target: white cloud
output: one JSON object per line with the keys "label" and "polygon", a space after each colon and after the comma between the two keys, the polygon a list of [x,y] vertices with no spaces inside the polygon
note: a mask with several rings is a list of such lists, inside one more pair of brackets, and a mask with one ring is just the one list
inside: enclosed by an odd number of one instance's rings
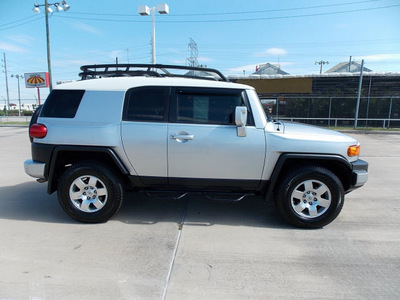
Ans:
{"label": "white cloud", "polygon": [[364,59],[365,62],[371,61],[369,62],[375,61],[373,62],[379,61],[396,60],[400,60],[400,54],[373,54],[375,55],[359,56],[361,57],[357,58],[357,61],[361,61],[361,59]]}
{"label": "white cloud", "polygon": [[256,71],[256,66],[260,65],[258,64],[249,64],[251,65],[246,65],[238,67],[228,69],[228,71],[230,74],[233,73],[238,73],[243,74],[243,70],[244,72],[245,70],[246,74],[252,73]]}
{"label": "white cloud", "polygon": [[83,65],[87,65],[94,64],[96,63],[90,60],[69,59],[63,60],[59,60],[55,59],[52,61],[52,65],[55,67],[62,68],[77,68],[75,69],[79,71],[79,67]]}
{"label": "white cloud", "polygon": [[[238,67],[228,69],[228,73],[231,74],[238,74],[242,75],[244,70],[246,75],[253,73],[256,71],[256,67],[260,65],[266,63],[264,62],[262,63],[261,63],[245,65]],[[280,62],[279,64],[281,68],[285,67],[286,66],[292,66],[296,64],[292,62]],[[271,62],[272,64],[276,64],[277,66],[277,63]]]}
{"label": "white cloud", "polygon": [[186,64],[186,60],[178,60],[174,59],[169,61],[173,64],[181,65],[185,65]]}
{"label": "white cloud", "polygon": [[122,55],[122,51],[120,50],[112,50],[109,56],[110,58],[115,59],[115,58],[120,56]]}
{"label": "white cloud", "polygon": [[72,25],[75,28],[85,32],[97,35],[100,35],[101,33],[102,32],[95,27],[94,27],[82,22],[73,22]]}
{"label": "white cloud", "polygon": [[287,54],[287,51],[285,49],[281,48],[273,47],[275,48],[270,48],[262,52],[259,52],[254,55],[254,56],[258,57],[273,56],[283,56]]}
{"label": "white cloud", "polygon": [[285,49],[281,48],[270,48],[266,50],[266,54],[271,55],[275,55],[277,56],[282,55],[286,55],[287,53],[287,51]]}
{"label": "white cloud", "polygon": [[7,38],[11,40],[20,44],[27,45],[32,44],[32,43],[34,40],[34,38],[30,36],[26,35],[15,35],[11,36],[7,36]]}
{"label": "white cloud", "polygon": [[214,61],[214,59],[206,57],[198,57],[198,61],[201,62],[209,62]]}
{"label": "white cloud", "polygon": [[24,48],[11,44],[7,43],[4,43],[0,42],[0,49],[11,52],[20,53],[28,52],[28,50]]}

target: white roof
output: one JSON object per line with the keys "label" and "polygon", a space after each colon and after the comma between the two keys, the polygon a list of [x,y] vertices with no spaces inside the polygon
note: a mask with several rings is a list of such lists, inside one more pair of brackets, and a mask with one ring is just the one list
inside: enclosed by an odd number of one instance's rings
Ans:
{"label": "white roof", "polygon": [[84,80],[65,83],[55,86],[54,89],[75,89],[101,91],[125,91],[131,88],[143,86],[166,86],[197,87],[220,88],[252,89],[255,88],[246,85],[229,82],[217,81],[198,79],[175,77],[176,78],[160,77],[138,77],[117,77],[93,79]]}

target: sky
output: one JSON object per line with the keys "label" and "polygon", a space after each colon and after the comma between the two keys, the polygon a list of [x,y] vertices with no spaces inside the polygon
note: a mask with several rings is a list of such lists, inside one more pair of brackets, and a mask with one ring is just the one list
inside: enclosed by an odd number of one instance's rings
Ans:
{"label": "sky", "polygon": [[[159,3],[168,3],[169,15],[155,14],[156,42],[156,63],[185,65],[191,54],[189,44],[191,39],[197,44],[199,64],[218,69],[226,75],[247,75],[253,73],[257,65],[265,63],[279,64],[281,69],[291,74],[318,74],[320,66],[315,61],[325,61],[330,63],[323,66],[323,72],[339,63],[349,61],[350,56],[357,61],[364,59],[364,66],[376,72],[400,72],[400,0],[203,0],[199,1],[187,0],[113,0],[67,0],[70,10],[49,14],[50,41],[53,84],[61,80],[79,80],[80,65],[114,63],[117,57],[120,63],[151,63],[151,38],[152,22],[150,16],[140,16],[137,11],[139,5],[155,6]],[[39,14],[33,12],[34,2],[44,6],[44,0],[0,0],[0,108],[6,98],[5,61],[7,66],[10,103],[18,101],[17,79],[10,75],[47,71],[45,16],[43,6]],[[25,81],[20,81],[22,103],[36,103],[37,89],[25,88]],[[48,96],[48,88],[41,88],[41,98]]]}

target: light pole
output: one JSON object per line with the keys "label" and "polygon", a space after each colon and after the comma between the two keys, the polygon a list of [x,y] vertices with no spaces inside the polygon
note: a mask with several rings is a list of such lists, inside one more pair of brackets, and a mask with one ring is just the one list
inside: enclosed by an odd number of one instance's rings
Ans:
{"label": "light pole", "polygon": [[22,75],[16,75],[12,74],[11,76],[13,79],[13,77],[17,78],[18,82],[18,93],[19,109],[19,118],[21,115],[21,104],[20,89],[20,84],[19,80],[20,78],[22,79],[25,77]]}
{"label": "light pole", "polygon": [[169,12],[169,6],[166,4],[158,4],[156,5],[158,6],[149,8],[147,5],[138,6],[138,13],[143,16],[152,15],[152,64],[156,64],[156,60],[155,31],[155,13],[156,9],[160,14],[168,14]]}
{"label": "light pole", "polygon": [[315,65],[319,64],[320,66],[320,74],[322,74],[322,65],[326,64],[330,64],[329,63],[328,61],[324,61],[320,60],[322,61],[317,61],[316,60]]}
{"label": "light pole", "polygon": [[52,88],[52,77],[51,66],[50,45],[49,27],[48,14],[54,13],[53,12],[53,8],[52,10],[51,6],[54,6],[57,12],[63,11],[67,11],[71,8],[70,7],[66,2],[65,0],[60,3],[61,2],[51,3],[49,5],[48,0],[45,0],[45,4],[41,5],[37,4],[39,3],[34,3],[34,6],[33,11],[36,13],[40,13],[40,8],[39,10],[40,5],[45,7],[45,18],[46,30],[47,52],[47,59],[49,78],[49,89],[51,92]]}

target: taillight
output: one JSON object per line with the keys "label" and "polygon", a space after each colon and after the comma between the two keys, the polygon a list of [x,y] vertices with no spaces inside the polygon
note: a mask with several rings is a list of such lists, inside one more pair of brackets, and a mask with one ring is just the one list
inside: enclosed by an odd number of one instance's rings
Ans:
{"label": "taillight", "polygon": [[44,138],[47,134],[47,128],[45,125],[41,124],[32,124],[29,130],[29,134],[31,138]]}

